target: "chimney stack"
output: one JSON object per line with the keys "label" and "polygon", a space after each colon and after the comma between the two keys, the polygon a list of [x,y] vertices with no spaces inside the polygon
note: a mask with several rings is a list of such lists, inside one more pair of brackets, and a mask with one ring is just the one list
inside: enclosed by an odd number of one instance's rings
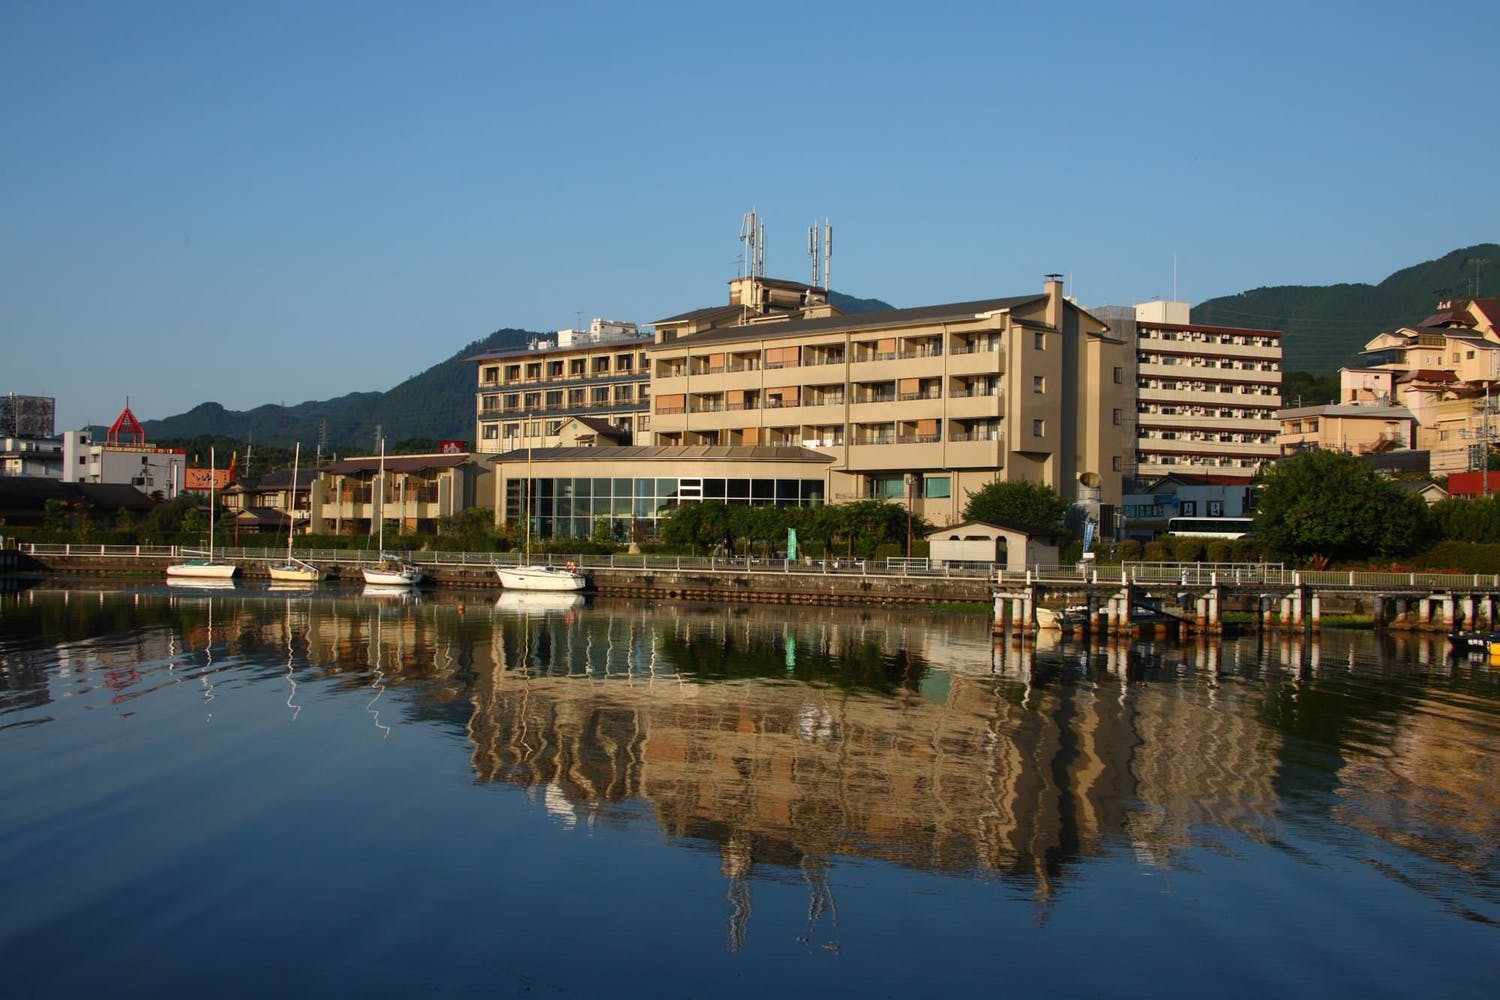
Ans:
{"label": "chimney stack", "polygon": [[1046,315],[1046,321],[1048,325],[1057,330],[1061,330],[1063,325],[1063,285],[1062,274],[1045,274],[1044,291],[1047,296]]}

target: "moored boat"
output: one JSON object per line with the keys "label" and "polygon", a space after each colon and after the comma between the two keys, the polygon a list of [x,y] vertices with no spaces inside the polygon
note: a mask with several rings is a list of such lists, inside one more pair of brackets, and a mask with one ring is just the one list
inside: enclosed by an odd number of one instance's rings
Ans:
{"label": "moored boat", "polygon": [[587,577],[572,567],[560,567],[545,565],[528,565],[506,566],[497,564],[493,567],[504,588],[508,590],[577,592],[583,590],[587,583]]}
{"label": "moored boat", "polygon": [[211,446],[210,451],[209,505],[209,546],[206,554],[184,550],[184,554],[192,556],[187,562],[167,565],[166,574],[168,578],[200,580],[229,580],[238,572],[238,565],[215,560],[213,551],[216,507],[215,482],[216,473],[214,451]]}

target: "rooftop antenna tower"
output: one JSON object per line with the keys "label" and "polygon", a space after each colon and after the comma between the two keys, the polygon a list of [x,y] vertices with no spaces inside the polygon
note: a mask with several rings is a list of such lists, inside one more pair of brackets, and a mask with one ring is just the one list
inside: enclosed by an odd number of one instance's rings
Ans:
{"label": "rooftop antenna tower", "polygon": [[812,285],[827,291],[829,287],[829,275],[831,268],[832,242],[832,225],[825,219],[821,232],[816,221],[808,230],[808,253],[812,261]]}
{"label": "rooftop antenna tower", "polygon": [[760,219],[756,210],[752,210],[743,216],[739,238],[745,247],[742,259],[743,265],[740,276],[763,277],[765,272],[765,263],[764,250],[765,236],[764,223]]}

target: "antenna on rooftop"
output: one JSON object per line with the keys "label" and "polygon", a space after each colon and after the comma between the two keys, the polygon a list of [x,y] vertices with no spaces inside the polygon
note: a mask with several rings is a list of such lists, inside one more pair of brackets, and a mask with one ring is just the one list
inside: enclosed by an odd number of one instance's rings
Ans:
{"label": "antenna on rooftop", "polygon": [[816,221],[808,230],[808,253],[812,262],[812,286],[828,290],[829,274],[831,267],[832,241],[832,228],[830,223],[825,219],[821,232]]}
{"label": "antenna on rooftop", "polygon": [[743,265],[740,276],[764,276],[764,225],[754,208],[743,216],[739,239],[744,244]]}

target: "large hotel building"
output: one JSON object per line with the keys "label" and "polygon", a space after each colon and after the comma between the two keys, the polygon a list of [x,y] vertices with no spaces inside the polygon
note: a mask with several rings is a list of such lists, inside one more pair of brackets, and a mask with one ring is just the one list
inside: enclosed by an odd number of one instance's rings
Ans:
{"label": "large hotel building", "polygon": [[1251,477],[1260,463],[1276,456],[1280,345],[1276,332],[1199,327],[1187,323],[1186,304],[1154,303],[1106,320],[1065,298],[1060,278],[1049,275],[1039,293],[913,308],[842,314],[818,286],[754,275],[730,281],[728,303],[659,319],[653,337],[585,338],[580,344],[478,357],[478,450],[496,456],[497,522],[515,522],[528,509],[542,535],[596,535],[602,518],[614,538],[650,538],[659,514],[680,501],[699,499],[811,505],[862,498],[894,499],[938,526],[959,522],[970,493],[997,479],[1046,484],[1108,525],[1123,495],[1151,476],[1198,471]]}

